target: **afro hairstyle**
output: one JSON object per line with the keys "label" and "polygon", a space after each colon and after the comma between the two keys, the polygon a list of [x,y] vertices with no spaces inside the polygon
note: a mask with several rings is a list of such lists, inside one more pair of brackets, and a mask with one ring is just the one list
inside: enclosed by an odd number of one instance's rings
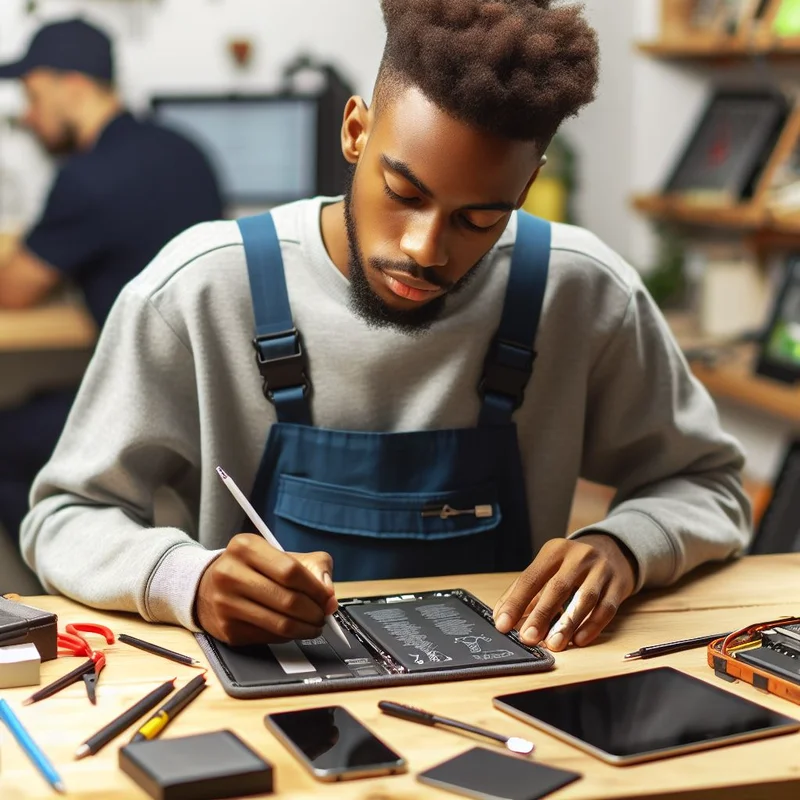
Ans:
{"label": "afro hairstyle", "polygon": [[462,122],[503,138],[535,142],[544,150],[564,119],[573,116],[594,98],[599,66],[597,38],[578,5],[556,3],[551,0],[380,0],[388,34],[374,95],[377,109],[399,89],[415,86],[440,109]]}

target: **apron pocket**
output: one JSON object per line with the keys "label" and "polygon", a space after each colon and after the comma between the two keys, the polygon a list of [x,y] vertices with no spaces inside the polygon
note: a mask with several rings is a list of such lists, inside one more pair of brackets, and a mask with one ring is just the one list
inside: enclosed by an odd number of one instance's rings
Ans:
{"label": "apron pocket", "polygon": [[436,540],[467,536],[493,530],[501,523],[501,512],[494,484],[449,491],[409,493],[381,493],[329,484],[294,476],[280,475],[275,516],[307,528],[334,533],[355,536],[401,539]]}

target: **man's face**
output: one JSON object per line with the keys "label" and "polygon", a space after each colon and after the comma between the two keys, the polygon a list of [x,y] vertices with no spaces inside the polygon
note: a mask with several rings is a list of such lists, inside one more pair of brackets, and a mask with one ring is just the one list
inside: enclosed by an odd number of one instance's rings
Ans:
{"label": "man's face", "polygon": [[75,128],[67,113],[70,101],[70,83],[68,77],[48,69],[36,69],[24,76],[23,81],[28,103],[22,122],[36,137],[44,148],[52,155],[69,155],[77,149],[77,137]]}
{"label": "man's face", "polygon": [[505,140],[480,131],[450,117],[428,100],[418,89],[410,87],[385,100],[377,113],[351,103],[344,125],[346,157],[349,135],[352,152],[349,160],[358,162],[345,198],[345,215],[350,251],[349,275],[355,311],[374,325],[392,325],[410,333],[425,330],[442,310],[447,295],[462,287],[504,231],[512,210],[519,206],[540,162],[535,144]]}

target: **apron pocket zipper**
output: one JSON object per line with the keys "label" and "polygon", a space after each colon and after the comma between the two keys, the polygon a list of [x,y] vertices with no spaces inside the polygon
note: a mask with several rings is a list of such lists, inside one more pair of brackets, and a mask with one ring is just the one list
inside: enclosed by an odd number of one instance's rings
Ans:
{"label": "apron pocket zipper", "polygon": [[438,517],[441,519],[447,519],[451,517],[465,515],[473,515],[477,518],[490,518],[494,515],[493,505],[487,504],[477,505],[471,508],[465,509],[456,509],[445,503],[443,506],[433,506],[424,508],[421,513],[422,517]]}

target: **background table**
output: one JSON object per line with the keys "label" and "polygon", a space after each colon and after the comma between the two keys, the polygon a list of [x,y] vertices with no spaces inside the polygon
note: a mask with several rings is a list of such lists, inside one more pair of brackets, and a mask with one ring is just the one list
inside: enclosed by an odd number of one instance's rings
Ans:
{"label": "background table", "polygon": [[87,311],[79,304],[68,302],[59,302],[24,310],[0,310],[0,353],[9,352],[67,350],[85,350],[92,347],[97,336],[97,328]]}
{"label": "background table", "polygon": [[[622,655],[645,644],[726,630],[786,614],[800,614],[800,554],[748,558],[729,566],[704,569],[668,592],[646,593],[628,602],[604,639],[596,646],[557,654],[555,671],[534,675],[301,697],[243,701],[227,698],[212,674],[209,687],[167,730],[163,736],[185,735],[230,727],[275,765],[277,796],[291,798],[329,798],[371,800],[455,797],[418,783],[413,775],[474,745],[467,737],[386,717],[376,707],[379,699],[393,699],[535,741],[537,761],[583,773],[584,778],[552,795],[557,800],[610,800],[617,798],[777,800],[800,797],[800,733],[629,767],[612,767],[493,708],[490,699],[498,694],[664,665],[676,667],[723,688],[800,719],[800,707],[761,693],[749,685],[723,683],[706,664],[704,648],[648,661],[623,662]],[[117,766],[117,750],[131,735],[118,739],[94,757],[73,761],[74,750],[87,737],[163,680],[178,676],[182,685],[197,671],[119,644],[108,649],[108,663],[98,686],[98,706],[89,705],[82,682],[32,707],[20,705],[31,689],[6,690],[2,692],[61,773],[72,798],[95,800],[147,797]],[[262,724],[266,712],[330,704],[343,704],[407,759],[410,774],[333,784],[315,782]],[[190,633],[179,629],[148,625],[128,615],[100,613],[58,597],[29,598],[28,603],[58,612],[61,622],[94,621],[186,653],[201,654]],[[463,586],[492,605],[509,581],[507,574],[336,585],[339,596]],[[55,797],[5,732],[0,769],[0,797],[4,800]],[[42,665],[44,682],[71,670],[76,661],[61,659]]]}

